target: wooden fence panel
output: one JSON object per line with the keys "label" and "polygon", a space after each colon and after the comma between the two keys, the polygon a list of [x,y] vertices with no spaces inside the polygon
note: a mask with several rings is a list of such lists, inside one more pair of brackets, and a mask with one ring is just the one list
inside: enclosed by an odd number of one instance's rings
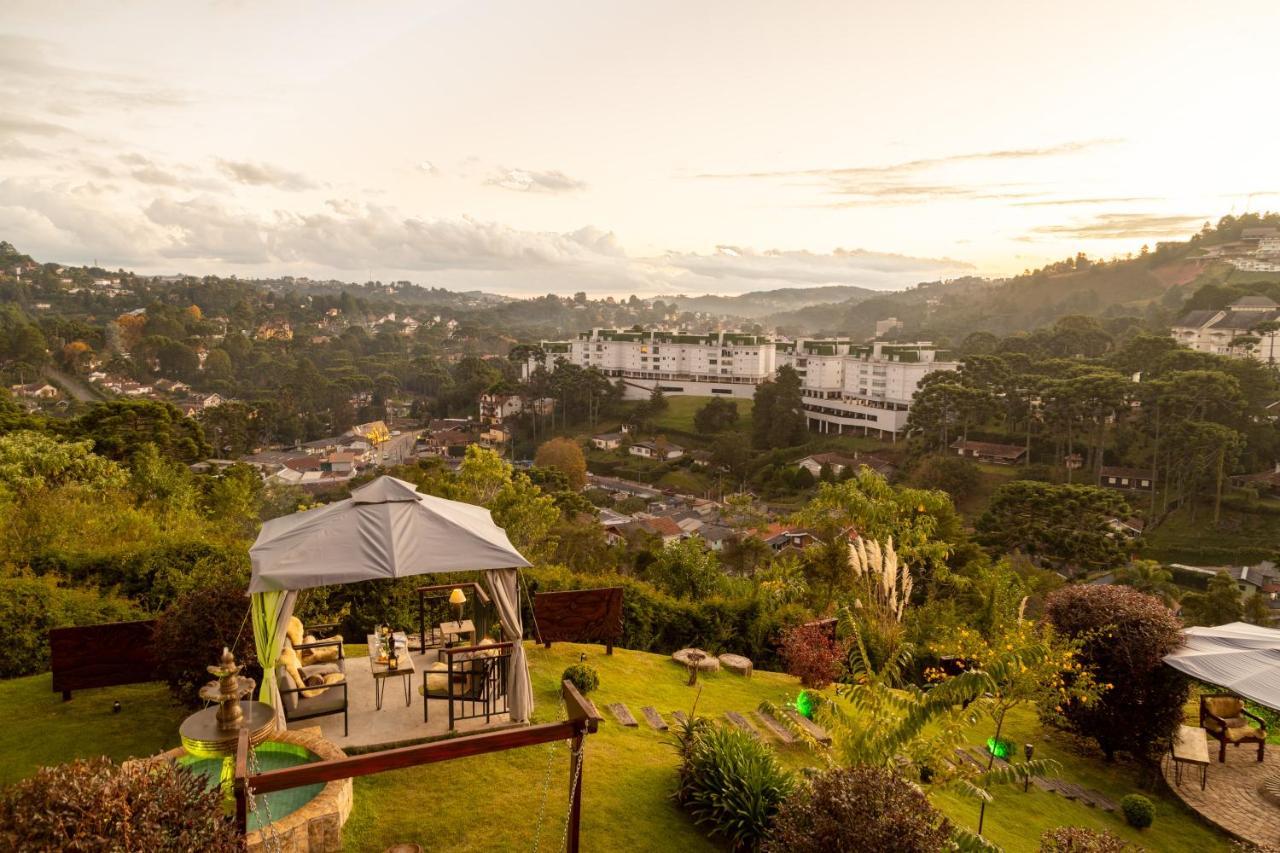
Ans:
{"label": "wooden fence panel", "polygon": [[612,653],[613,645],[621,642],[623,625],[622,616],[623,589],[619,587],[540,593],[534,595],[533,607],[540,638],[548,648],[553,641],[570,642],[597,642],[605,645],[608,653]]}
{"label": "wooden fence panel", "polygon": [[156,680],[156,666],[151,647],[155,619],[85,626],[58,628],[49,630],[53,691],[63,693],[63,700],[70,700],[72,690],[112,686]]}

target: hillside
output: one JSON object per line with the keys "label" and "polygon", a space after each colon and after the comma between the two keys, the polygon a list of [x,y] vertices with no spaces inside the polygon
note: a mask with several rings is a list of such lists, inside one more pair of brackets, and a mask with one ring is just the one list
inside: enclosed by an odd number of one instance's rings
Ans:
{"label": "hillside", "polygon": [[724,315],[753,319],[766,319],[779,312],[794,311],[813,305],[822,305],[835,303],[852,304],[877,296],[881,292],[857,286],[836,285],[832,286],[777,289],[766,291],[756,291],[734,296],[705,295],[701,296],[678,296],[671,300],[682,310]]}

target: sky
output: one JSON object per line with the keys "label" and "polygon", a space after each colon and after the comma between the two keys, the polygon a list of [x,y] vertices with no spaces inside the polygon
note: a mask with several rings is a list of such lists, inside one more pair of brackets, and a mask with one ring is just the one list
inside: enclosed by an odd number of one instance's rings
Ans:
{"label": "sky", "polygon": [[593,295],[725,293],[841,283],[888,290],[960,275],[1008,275],[1077,253],[1110,257],[1190,234],[1224,214],[1280,208],[1280,110],[1274,109],[1274,47],[1280,40],[1280,3],[1246,0],[1213,11],[1200,2],[1115,0],[1050,4],[985,0],[870,2],[480,2],[374,0],[370,2],[36,2],[5,0],[0,22],[0,237],[39,259],[170,273],[397,280],[518,295],[586,291]]}

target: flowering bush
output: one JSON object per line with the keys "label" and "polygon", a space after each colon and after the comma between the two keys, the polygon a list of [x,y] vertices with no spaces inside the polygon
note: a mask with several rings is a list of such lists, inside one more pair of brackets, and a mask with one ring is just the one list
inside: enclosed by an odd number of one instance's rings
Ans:
{"label": "flowering bush", "polygon": [[820,689],[830,684],[840,673],[845,654],[843,648],[832,639],[828,630],[816,624],[803,624],[783,632],[780,645],[780,653],[788,673],[799,678],[803,686]]}

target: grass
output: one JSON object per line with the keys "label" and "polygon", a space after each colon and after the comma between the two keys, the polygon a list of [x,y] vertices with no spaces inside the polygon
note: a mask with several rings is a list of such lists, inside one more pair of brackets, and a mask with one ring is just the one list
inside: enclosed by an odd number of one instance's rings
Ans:
{"label": "grass", "polygon": [[1156,528],[1143,536],[1143,556],[1150,559],[1196,565],[1253,564],[1265,559],[1274,559],[1280,547],[1280,514],[1268,510],[1274,501],[1263,502],[1253,511],[1237,506],[1224,506],[1220,523],[1216,528],[1212,521],[1212,506],[1199,507],[1193,524],[1190,509],[1186,507],[1174,511]]}
{"label": "grass", "polygon": [[[666,433],[672,440],[678,435],[687,439],[701,439],[709,443],[714,436],[704,436],[694,424],[694,416],[713,397],[677,396],[666,396],[667,408],[652,421],[656,433],[661,434]],[[736,404],[739,414],[739,420],[735,429],[750,434],[752,427],[752,418],[753,400],[734,398],[729,401]]]}
{"label": "grass", "polygon": [[[534,848],[557,849],[562,837],[568,794],[568,752],[564,743],[450,761],[356,779],[355,808],[344,832],[345,850],[378,851],[411,839],[437,851],[493,851]],[[52,691],[48,674],[0,682],[0,711],[10,723],[0,733],[0,781],[9,782],[32,773],[38,766],[103,753],[117,759],[152,754],[177,744],[177,724],[185,712],[171,703],[162,684],[83,691],[65,705]],[[725,849],[710,840],[670,800],[677,758],[667,736],[653,731],[642,721],[638,729],[622,729],[608,713],[598,733],[587,738],[584,784],[583,845],[591,851],[678,850],[688,853]],[[671,721],[671,710],[690,711],[696,698],[698,713],[723,721],[724,711],[749,712],[765,699],[781,705],[796,694],[798,683],[789,676],[759,671],[749,680],[727,673],[700,676],[701,693],[685,686],[686,673],[665,657],[620,649],[608,657],[600,647],[558,643],[551,650],[528,646],[536,702],[535,723],[560,719],[559,674],[583,653],[600,674],[601,688],[590,696],[603,711],[606,703],[624,702],[639,719],[641,706],[654,705]],[[1180,806],[1173,797],[1145,791],[1157,806],[1155,826],[1140,833],[1125,826],[1123,818],[1032,789],[1028,795],[1013,787],[997,790],[987,813],[985,833],[1011,853],[1037,850],[1039,835],[1047,828],[1067,824],[1109,829],[1150,849],[1173,851],[1227,850],[1224,839]],[[1137,769],[1077,754],[1068,742],[1044,732],[1030,710],[1013,712],[1005,731],[1016,743],[1035,742],[1038,756],[1061,760],[1064,778],[1104,792],[1114,799],[1139,789]],[[930,796],[956,823],[976,827],[977,803],[937,790]],[[794,769],[820,762],[804,746],[778,747],[782,762]],[[987,731],[976,729],[970,743],[984,743]],[[125,706],[120,716],[110,713],[114,698]]]}

